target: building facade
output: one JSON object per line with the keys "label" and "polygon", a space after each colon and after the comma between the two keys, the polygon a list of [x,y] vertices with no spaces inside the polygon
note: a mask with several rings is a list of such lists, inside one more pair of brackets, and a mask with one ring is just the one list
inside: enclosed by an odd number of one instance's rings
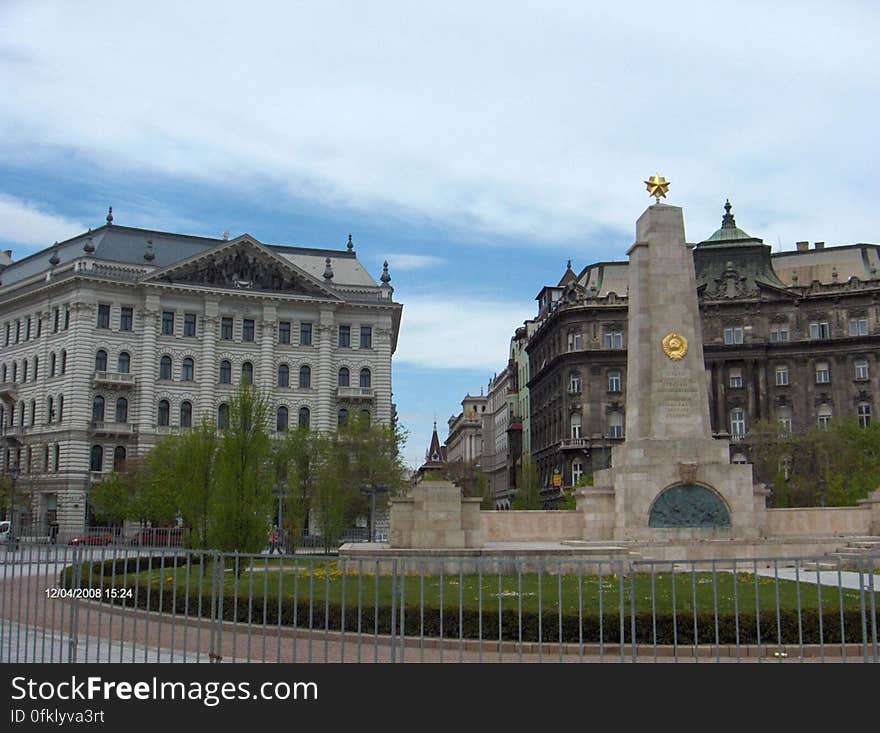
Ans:
{"label": "building facade", "polygon": [[329,250],[264,244],[246,234],[230,240],[189,236],[113,225],[112,210],[105,225],[6,266],[0,273],[0,415],[5,443],[3,466],[7,473],[15,466],[28,497],[17,520],[39,532],[55,521],[61,532],[76,532],[90,522],[88,500],[91,484],[153,447],[161,436],[189,428],[205,417],[222,428],[239,380],[249,381],[266,393],[271,403],[271,433],[299,425],[318,430],[332,430],[352,412],[363,412],[382,422],[394,420],[390,363],[397,344],[402,306],[394,301],[387,264],[378,284],[358,261],[351,238],[345,250]]}
{"label": "building facade", "polygon": [[448,425],[448,436],[446,441],[447,451],[447,462],[451,464],[460,462],[473,464],[477,468],[481,467],[483,454],[483,421],[486,410],[487,400],[485,396],[472,396],[468,394],[462,401],[462,412],[449,418]]}
{"label": "building facade", "polygon": [[[876,417],[880,388],[880,245],[858,244],[832,248],[800,242],[796,251],[772,255],[769,246],[738,228],[728,205],[719,230],[693,248],[713,430],[719,438],[731,440],[732,461],[748,462],[748,427],[760,420],[776,420],[792,431],[825,426],[836,417],[850,417],[865,425]],[[603,262],[589,265],[577,276],[542,290],[538,297],[541,322],[526,347],[530,365],[531,451],[548,504],[560,495],[553,487],[553,474],[561,474],[563,487],[575,485],[581,478],[609,465],[611,447],[624,439],[626,396],[627,262]]]}

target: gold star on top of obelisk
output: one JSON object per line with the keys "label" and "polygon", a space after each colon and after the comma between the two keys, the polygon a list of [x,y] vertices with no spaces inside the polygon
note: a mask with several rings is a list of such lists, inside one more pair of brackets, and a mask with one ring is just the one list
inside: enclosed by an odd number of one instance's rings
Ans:
{"label": "gold star on top of obelisk", "polygon": [[661,197],[666,197],[670,184],[664,177],[656,174],[645,181],[648,193],[656,198],[656,202],[659,204]]}

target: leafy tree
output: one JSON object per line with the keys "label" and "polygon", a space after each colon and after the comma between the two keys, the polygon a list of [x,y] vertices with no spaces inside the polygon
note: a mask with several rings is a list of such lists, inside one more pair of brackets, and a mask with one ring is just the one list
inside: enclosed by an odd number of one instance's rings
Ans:
{"label": "leafy tree", "polygon": [[219,440],[213,496],[211,502],[213,519],[208,527],[208,539],[212,547],[225,551],[257,552],[265,548],[273,505],[272,494],[271,448],[266,426],[269,411],[267,398],[253,386],[243,382],[229,406],[229,424]]}
{"label": "leafy tree", "polygon": [[176,441],[176,461],[175,468],[179,489],[178,495],[180,512],[186,525],[191,528],[190,539],[193,546],[202,549],[209,548],[209,530],[212,520],[212,501],[215,489],[215,477],[219,442],[214,425],[208,418],[204,418],[197,428],[182,435]]}
{"label": "leafy tree", "polygon": [[284,439],[277,447],[275,458],[276,480],[284,489],[284,529],[289,532],[295,546],[297,540],[307,527],[318,480],[318,465],[315,442],[317,434],[303,428],[288,432]]}
{"label": "leafy tree", "polygon": [[97,519],[112,525],[120,525],[132,515],[133,495],[133,483],[130,475],[123,473],[113,472],[101,480],[97,485],[93,486],[90,492],[90,503]]}
{"label": "leafy tree", "polygon": [[514,496],[514,500],[511,507],[518,510],[527,509],[541,509],[540,491],[539,480],[536,468],[530,459],[524,456],[523,460],[518,472],[517,479],[517,490]]}
{"label": "leafy tree", "polygon": [[150,452],[138,459],[132,459],[127,462],[127,468],[131,474],[134,487],[128,518],[156,526],[170,526],[176,523],[180,505],[179,488],[179,479],[177,472],[180,440],[178,436],[166,436],[160,440]]}
{"label": "leafy tree", "polygon": [[315,473],[314,491],[311,505],[324,545],[325,552],[332,550],[334,541],[338,539],[352,520],[352,507],[360,498],[360,492],[353,480],[352,457],[344,448],[339,436],[334,434],[315,434],[311,440]]}

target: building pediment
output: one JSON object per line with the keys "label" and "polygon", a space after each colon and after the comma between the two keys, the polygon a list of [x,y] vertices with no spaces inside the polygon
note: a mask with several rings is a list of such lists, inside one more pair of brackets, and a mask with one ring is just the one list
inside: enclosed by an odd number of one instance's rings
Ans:
{"label": "building pediment", "polygon": [[248,235],[242,236],[187,259],[177,262],[151,274],[143,281],[161,283],[204,286],[214,288],[303,295],[317,297],[338,299],[337,295],[311,275],[273,252]]}

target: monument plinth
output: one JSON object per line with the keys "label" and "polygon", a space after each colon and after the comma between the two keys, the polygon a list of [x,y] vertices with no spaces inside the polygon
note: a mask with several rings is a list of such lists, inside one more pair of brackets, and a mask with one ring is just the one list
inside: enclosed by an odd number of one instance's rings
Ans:
{"label": "monument plinth", "polygon": [[681,539],[758,537],[763,525],[765,490],[754,488],[751,465],[730,465],[728,443],[712,439],[709,415],[708,378],[705,369],[693,258],[685,239],[682,208],[657,203],[647,209],[637,222],[636,241],[629,251],[627,406],[625,442],[612,450],[612,468],[596,472],[593,487],[581,490],[578,505],[585,515],[585,539],[642,539],[666,536]]}

